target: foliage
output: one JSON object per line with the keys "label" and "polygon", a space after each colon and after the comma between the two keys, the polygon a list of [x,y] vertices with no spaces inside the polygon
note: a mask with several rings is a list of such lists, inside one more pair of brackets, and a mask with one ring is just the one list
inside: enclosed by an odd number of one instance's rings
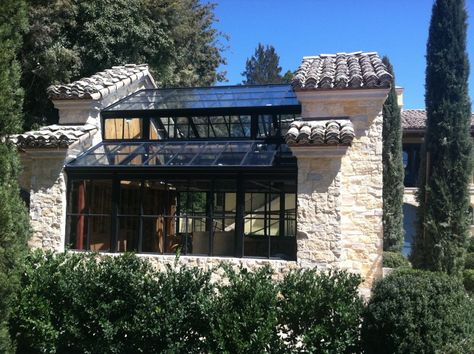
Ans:
{"label": "foliage", "polygon": [[470,236],[469,238],[468,236],[467,248],[467,252],[471,252],[470,253],[474,252],[474,236]]}
{"label": "foliage", "polygon": [[109,353],[161,352],[165,353],[188,352],[202,352],[201,338],[206,332],[207,321],[204,311],[210,294],[209,275],[196,269],[173,269],[157,274],[148,262],[130,254],[116,257],[104,256],[99,258],[96,254],[56,254],[37,252],[30,256],[22,280],[23,286],[11,324],[11,333],[15,336],[19,352],[94,353],[103,352],[106,347]]}
{"label": "foliage", "polygon": [[468,269],[474,269],[474,252],[469,252],[471,253],[467,253],[465,259],[465,268]]}
{"label": "foliage", "polygon": [[394,268],[407,267],[411,267],[411,265],[407,258],[402,255],[401,253],[397,252],[384,252],[383,255],[383,267]]}
{"label": "foliage", "polygon": [[155,78],[160,86],[182,86],[209,85],[224,79],[224,73],[217,73],[217,67],[223,62],[221,41],[224,37],[213,27],[216,20],[214,13],[214,4],[205,4],[197,0],[113,0],[97,1],[75,0],[29,0],[29,15],[30,29],[24,38],[24,45],[22,50],[23,86],[26,90],[25,109],[29,125],[34,123],[53,122],[58,118],[46,95],[46,89],[49,85],[68,82],[110,67],[130,63],[148,63]]}
{"label": "foliage", "polygon": [[419,209],[419,229],[415,239],[412,255],[412,262],[415,267],[446,272],[450,274],[459,274],[462,270],[466,239],[469,234],[469,195],[468,188],[472,166],[471,160],[470,111],[467,82],[469,73],[469,67],[466,49],[466,13],[464,0],[437,0],[433,7],[427,51],[426,88],[427,129],[420,172],[420,186],[418,195]]}
{"label": "foliage", "polygon": [[394,271],[387,277],[376,283],[370,300],[365,311],[362,329],[362,338],[366,353],[433,353],[446,345],[456,346],[466,338],[472,338],[474,331],[474,307],[458,278],[441,273],[408,269]]}
{"label": "foliage", "polygon": [[388,58],[384,56],[383,61],[389,71],[393,76],[391,88],[387,98],[383,106],[383,128],[382,132],[383,140],[382,160],[383,164],[383,233],[384,237],[383,242],[383,251],[400,252],[402,248],[404,240],[403,215],[404,171],[402,159],[402,142],[401,119],[400,109],[398,105],[393,68]]}
{"label": "foliage", "polygon": [[474,269],[465,269],[463,273],[463,281],[465,289],[470,293],[474,295]]}
{"label": "foliage", "polygon": [[211,323],[212,333],[209,343],[211,352],[220,353],[269,353],[280,347],[279,338],[277,334],[277,289],[271,278],[272,273],[269,268],[262,268],[254,272],[243,269],[237,272],[229,267],[225,267],[225,273],[228,281],[217,287],[218,295],[210,312],[215,314]]}
{"label": "foliage", "polygon": [[292,73],[287,71],[282,78],[281,73],[282,68],[279,65],[279,57],[274,47],[270,45],[264,46],[263,44],[259,43],[255,51],[253,56],[247,59],[245,71],[241,74],[246,78],[242,83],[247,85],[266,84],[275,84],[288,82],[292,77]]}
{"label": "foliage", "polygon": [[354,275],[339,271],[327,274],[318,274],[316,270],[299,270],[288,273],[280,285],[280,324],[283,331],[287,332],[286,344],[286,352],[329,353],[354,353],[359,351],[359,332],[361,313],[363,306],[362,302],[358,295],[358,286],[361,280],[359,276]]}
{"label": "foliage", "polygon": [[36,251],[30,254],[22,272],[21,291],[15,302],[14,312],[10,320],[10,332],[17,345],[17,351],[23,353],[39,352],[56,353],[98,353],[107,348],[107,353],[204,353],[283,353],[300,352],[347,353],[357,351],[362,304],[357,292],[360,277],[342,272],[319,274],[314,270],[290,272],[280,283],[272,279],[273,274],[268,266],[252,272],[244,269],[232,270],[228,264],[214,270],[220,282],[211,282],[211,273],[194,268],[169,267],[164,271],[158,271],[145,259],[129,254],[114,257],[88,253],[55,253]]}
{"label": "foliage", "polygon": [[19,83],[21,74],[17,56],[18,49],[21,45],[21,36],[26,26],[26,7],[24,1],[14,0],[1,0],[0,5],[0,202],[0,353],[6,353],[12,351],[11,342],[8,335],[7,323],[11,310],[11,301],[18,287],[18,273],[17,269],[22,260],[29,234],[29,223],[24,204],[21,200],[17,180],[19,169],[19,164],[16,149],[3,141],[6,135],[17,132],[22,127],[22,112],[21,112],[23,93]]}

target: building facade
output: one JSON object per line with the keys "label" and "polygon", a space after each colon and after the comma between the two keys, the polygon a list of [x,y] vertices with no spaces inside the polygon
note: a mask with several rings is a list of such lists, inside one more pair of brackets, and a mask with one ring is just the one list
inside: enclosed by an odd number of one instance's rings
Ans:
{"label": "building facade", "polygon": [[180,262],[205,267],[213,267],[223,261],[250,268],[270,265],[279,274],[293,268],[345,269],[363,276],[362,292],[382,275],[382,106],[390,87],[391,77],[377,54],[373,51],[304,57],[291,85],[233,86],[202,88],[158,89],[146,65],[129,65],[116,67],[72,83],[50,87],[48,93],[59,113],[59,123],[11,137],[20,150],[24,168],[20,182],[23,192],[28,195],[33,236],[30,242],[32,247],[62,251],[66,248],[112,253],[132,251],[147,257],[158,267],[174,261],[177,252],[181,253]]}

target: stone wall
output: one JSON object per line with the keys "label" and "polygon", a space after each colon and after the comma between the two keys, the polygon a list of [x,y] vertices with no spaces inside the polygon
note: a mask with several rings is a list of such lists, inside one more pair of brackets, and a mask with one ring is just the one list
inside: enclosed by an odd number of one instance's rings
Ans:
{"label": "stone wall", "polygon": [[297,92],[298,98],[302,103],[304,119],[324,119],[348,117],[354,126],[355,137],[350,147],[313,146],[291,147],[298,160],[298,263],[305,267],[315,266],[321,269],[339,268],[360,274],[363,278],[362,290],[369,290],[374,280],[382,276],[382,252],[383,246],[382,209],[383,205],[382,192],[382,118],[380,112],[388,90],[332,91],[307,91]]}
{"label": "stone wall", "polygon": [[30,157],[28,167],[31,172],[31,182],[29,187],[30,197],[30,221],[33,232],[29,242],[31,247],[55,250],[60,251],[64,249],[65,218],[66,206],[66,182],[63,170],[64,163],[66,156],[66,149],[62,149],[57,151],[33,151],[29,153]]}

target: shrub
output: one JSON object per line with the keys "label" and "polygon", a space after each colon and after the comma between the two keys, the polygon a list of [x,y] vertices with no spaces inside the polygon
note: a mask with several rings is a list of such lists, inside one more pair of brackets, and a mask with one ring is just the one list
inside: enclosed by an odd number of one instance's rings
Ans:
{"label": "shrub", "polygon": [[407,258],[402,255],[401,253],[397,252],[383,252],[383,267],[394,268],[407,267],[411,267],[411,265]]}
{"label": "shrub", "polygon": [[16,339],[18,352],[93,353],[104,352],[105,347],[109,353],[163,352],[201,352],[202,336],[208,333],[205,309],[212,289],[209,283],[209,275],[196,269],[184,269],[176,270],[169,268],[167,272],[157,274],[149,263],[131,254],[116,257],[98,256],[94,254],[56,254],[36,252],[30,256],[23,274],[22,287],[10,325],[12,337]]}
{"label": "shrub", "polygon": [[474,251],[474,236],[470,236],[469,238],[468,236],[467,245],[467,252],[473,253]]}
{"label": "shrub", "polygon": [[359,349],[359,330],[363,305],[358,293],[358,286],[361,280],[359,276],[340,271],[331,273],[318,273],[314,270],[296,270],[286,275],[280,285],[280,298],[279,302],[280,314],[280,324],[282,329],[286,334],[287,350],[295,352],[324,353],[356,353]]}
{"label": "shrub", "polygon": [[474,313],[471,300],[467,296],[461,282],[456,278],[440,273],[406,269],[394,272],[377,283],[374,288],[372,296],[364,313],[364,319],[362,329],[362,340],[367,353],[434,353],[439,349],[445,346],[455,347],[465,339],[472,336],[474,324]]}
{"label": "shrub", "polygon": [[469,293],[474,295],[474,269],[465,269],[463,273],[463,281],[465,289],[469,292]]}
{"label": "shrub", "polygon": [[474,269],[474,252],[471,252],[466,254],[465,263],[465,269]]}
{"label": "shrub", "polygon": [[209,352],[220,353],[273,353],[278,351],[281,346],[277,331],[277,291],[276,286],[271,277],[272,273],[270,269],[266,267],[253,272],[242,269],[238,272],[228,267],[224,267],[226,279],[222,284],[217,286],[218,294],[210,311],[214,314],[211,324],[211,335],[208,341]]}

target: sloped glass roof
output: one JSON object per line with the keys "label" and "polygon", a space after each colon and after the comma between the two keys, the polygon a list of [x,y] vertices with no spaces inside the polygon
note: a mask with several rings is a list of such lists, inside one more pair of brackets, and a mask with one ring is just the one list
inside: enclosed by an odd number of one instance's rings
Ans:
{"label": "sloped glass roof", "polygon": [[165,110],[191,110],[233,108],[247,108],[252,107],[256,108],[275,107],[294,107],[296,110],[300,105],[292,88],[290,85],[285,84],[283,85],[222,86],[191,88],[153,89],[141,90],[127,97],[104,109],[103,112],[130,111],[152,110],[156,111]]}
{"label": "sloped glass roof", "polygon": [[67,167],[74,167],[141,166],[160,167],[183,166],[197,167],[226,166],[271,166],[277,151],[276,145],[253,141],[206,141],[202,142],[102,142],[69,163]]}

